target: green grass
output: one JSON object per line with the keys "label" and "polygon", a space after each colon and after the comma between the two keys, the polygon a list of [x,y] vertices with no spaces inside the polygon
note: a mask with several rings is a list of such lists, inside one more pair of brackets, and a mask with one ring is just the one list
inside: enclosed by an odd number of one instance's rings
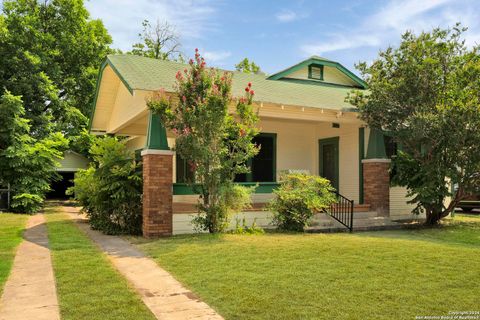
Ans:
{"label": "green grass", "polygon": [[416,316],[446,315],[450,311],[480,310],[480,219],[458,217],[442,228],[416,230],[345,234],[269,234],[252,236],[232,235],[213,236],[209,235],[180,236],[152,242],[133,237],[132,241],[201,297],[227,319],[412,319]]}
{"label": "green grass", "polygon": [[65,214],[56,212],[50,208],[47,215],[47,225],[59,300],[61,315],[63,320],[79,320],[87,319],[91,320],[126,319],[136,320],[147,319],[153,320],[155,318],[122,276],[116,271],[107,259],[83,232],[75,226],[73,222],[69,221]]}
{"label": "green grass", "polygon": [[15,254],[16,248],[22,240],[22,232],[25,228],[26,222],[29,216],[27,215],[16,214],[0,213],[0,296],[1,296],[5,282],[9,276]]}

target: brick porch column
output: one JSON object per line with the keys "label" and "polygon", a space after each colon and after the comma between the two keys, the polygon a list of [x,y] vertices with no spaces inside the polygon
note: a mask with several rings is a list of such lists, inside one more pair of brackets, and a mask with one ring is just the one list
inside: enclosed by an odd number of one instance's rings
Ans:
{"label": "brick porch column", "polygon": [[172,218],[173,216],[172,207],[173,177],[172,179],[173,163],[173,152],[169,150],[160,150],[148,149],[141,152],[143,164],[143,236],[149,238],[168,236],[172,236]]}
{"label": "brick porch column", "polygon": [[389,171],[391,159],[362,159],[363,171],[364,202],[370,205],[372,210],[375,210],[379,216],[389,216],[390,212],[390,203],[389,199],[390,187],[390,178]]}

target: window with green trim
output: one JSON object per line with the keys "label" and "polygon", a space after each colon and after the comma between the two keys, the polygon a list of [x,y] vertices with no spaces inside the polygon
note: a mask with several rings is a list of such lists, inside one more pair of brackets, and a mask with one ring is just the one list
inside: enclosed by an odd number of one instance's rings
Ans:
{"label": "window with green trim", "polygon": [[188,163],[188,161],[184,159],[177,154],[176,157],[176,182],[179,183],[185,183],[194,182],[195,174],[194,172]]}
{"label": "window with green trim", "polygon": [[249,160],[248,164],[251,169],[251,172],[247,174],[240,174],[236,176],[235,181],[238,182],[276,182],[276,133],[261,133],[253,139],[254,143],[260,146],[260,151],[256,156]]}
{"label": "window with green trim", "polygon": [[384,134],[384,138],[385,150],[387,158],[391,159],[395,156],[397,155],[398,150],[398,146],[397,144],[391,136],[385,135]]}
{"label": "window with green trim", "polygon": [[[235,182],[276,182],[276,133],[261,133],[253,139],[254,143],[260,146],[260,151],[256,156],[249,160],[248,165],[251,169],[251,172],[247,174],[240,174],[235,177]],[[194,182],[195,174],[186,160],[182,158],[177,153],[176,158],[176,183],[183,183]]]}
{"label": "window with green trim", "polygon": [[324,78],[324,66],[319,64],[310,64],[308,68],[308,78],[310,79],[319,80],[323,80]]}

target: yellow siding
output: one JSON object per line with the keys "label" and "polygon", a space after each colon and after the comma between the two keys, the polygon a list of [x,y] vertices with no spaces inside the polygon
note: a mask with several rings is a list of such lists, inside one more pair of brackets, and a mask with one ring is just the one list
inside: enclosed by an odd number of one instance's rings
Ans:
{"label": "yellow siding", "polygon": [[146,144],[146,136],[136,136],[138,137],[133,137],[128,140],[126,144],[126,145],[128,149],[133,151],[144,148]]}
{"label": "yellow siding", "polygon": [[409,204],[406,202],[410,199],[406,197],[407,191],[405,187],[390,187],[390,215],[393,219],[398,218],[412,218],[419,217],[412,215],[411,211],[416,207],[414,204]]}
{"label": "yellow siding", "polygon": [[117,92],[119,86],[121,81],[110,66],[107,66],[104,70],[102,75],[102,79],[98,93],[95,109],[95,114],[92,125],[92,131],[99,130],[103,131],[107,130],[108,122],[112,108],[115,103]]}
{"label": "yellow siding", "polygon": [[[332,67],[324,66],[324,78],[323,82],[352,86],[357,84],[347,76],[336,68]],[[308,67],[305,67],[294,72],[285,77],[286,78],[298,79],[307,80],[313,80],[308,78]]]}
{"label": "yellow siding", "polygon": [[142,119],[148,112],[146,106],[146,102],[152,93],[151,91],[135,90],[132,95],[122,83],[119,88],[115,102],[115,104],[111,112],[107,130],[110,133],[114,133],[127,126],[136,120]]}

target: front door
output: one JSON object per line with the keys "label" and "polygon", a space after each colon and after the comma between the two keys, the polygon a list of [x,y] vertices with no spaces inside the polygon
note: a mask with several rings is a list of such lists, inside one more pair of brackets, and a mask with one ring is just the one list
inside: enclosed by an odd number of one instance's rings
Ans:
{"label": "front door", "polygon": [[319,140],[319,175],[331,181],[333,187],[338,191],[339,183],[339,137],[332,137],[334,138],[323,139]]}

